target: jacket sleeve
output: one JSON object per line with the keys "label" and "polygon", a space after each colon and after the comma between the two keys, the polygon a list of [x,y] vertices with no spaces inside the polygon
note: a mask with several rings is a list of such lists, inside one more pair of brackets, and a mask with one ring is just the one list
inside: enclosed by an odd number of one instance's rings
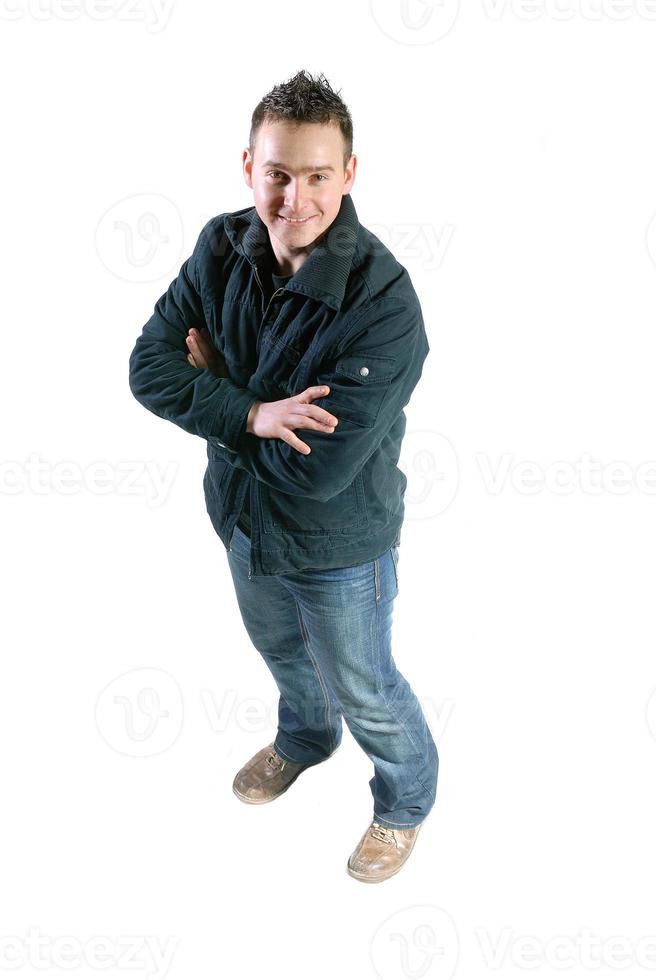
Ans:
{"label": "jacket sleeve", "polygon": [[374,302],[347,332],[347,346],[325,362],[313,384],[330,386],[329,394],[310,402],[332,412],[339,421],[333,433],[300,428],[295,433],[312,448],[309,454],[301,453],[280,438],[263,439],[247,432],[238,452],[229,458],[230,464],[246,471],[258,480],[281,492],[326,501],[348,487],[398,418],[420,378],[429,347],[419,305],[401,304],[399,300],[386,298]]}
{"label": "jacket sleeve", "polygon": [[249,389],[237,387],[229,378],[218,378],[208,369],[196,369],[187,360],[188,351],[186,337],[191,327],[202,328],[206,323],[200,292],[199,263],[207,243],[202,230],[192,255],[182,264],[178,275],[157,302],[153,314],[144,327],[129,358],[129,385],[133,395],[143,406],[156,415],[174,423],[189,433],[205,438],[214,437],[233,453],[245,434],[248,412],[258,396]]}

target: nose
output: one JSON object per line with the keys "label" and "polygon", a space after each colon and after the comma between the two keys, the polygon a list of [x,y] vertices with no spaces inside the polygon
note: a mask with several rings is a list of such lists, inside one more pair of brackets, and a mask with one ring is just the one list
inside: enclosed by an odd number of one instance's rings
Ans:
{"label": "nose", "polygon": [[300,179],[291,178],[286,188],[285,197],[285,206],[288,212],[295,216],[299,217],[304,214],[305,206],[305,202],[307,199],[307,191]]}

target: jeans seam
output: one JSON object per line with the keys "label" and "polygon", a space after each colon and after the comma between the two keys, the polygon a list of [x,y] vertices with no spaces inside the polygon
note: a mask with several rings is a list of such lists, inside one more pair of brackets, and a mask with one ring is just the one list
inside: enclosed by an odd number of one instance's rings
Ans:
{"label": "jeans seam", "polygon": [[[403,716],[403,712],[398,715],[388,700],[382,682],[382,677],[380,663],[380,656],[377,654],[375,660],[378,684],[377,694],[381,695],[386,706],[391,715],[399,721],[408,740],[415,750],[420,758],[425,758],[421,750],[417,745],[412,736]],[[380,634],[379,625],[380,610],[378,602],[376,603],[375,626],[375,640],[377,653],[379,655],[380,643],[379,638]],[[418,775],[415,776],[416,780],[433,802],[434,798]],[[427,726],[425,718],[423,723]],[[398,668],[393,668],[399,673]]]}
{"label": "jeans seam", "polygon": [[331,754],[335,750],[336,746],[332,734],[330,713],[332,707],[325,683],[314,657],[310,649],[309,638],[298,602],[294,599],[304,644],[306,651],[311,662],[323,693],[325,705],[325,726],[329,734]]}
{"label": "jeans seam", "polygon": [[[382,682],[382,678],[379,655],[376,655],[376,666],[379,686],[377,693],[381,695],[387,709],[393,717],[400,721],[402,727],[408,740],[420,757],[422,754],[421,750],[413,738],[409,730],[403,717],[403,711],[399,715],[392,707],[388,699]],[[379,625],[380,611],[377,605],[375,620],[375,639],[377,654],[379,654],[380,643],[379,638],[380,634]],[[398,668],[392,667],[399,675]]]}
{"label": "jeans seam", "polygon": [[397,561],[394,553],[394,544],[391,549],[390,548],[393,563],[396,583],[397,592],[399,588],[398,573]]}

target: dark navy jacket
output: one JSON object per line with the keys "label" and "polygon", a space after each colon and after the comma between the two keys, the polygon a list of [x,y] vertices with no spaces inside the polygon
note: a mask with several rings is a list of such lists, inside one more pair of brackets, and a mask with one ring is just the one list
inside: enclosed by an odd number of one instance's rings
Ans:
{"label": "dark navy jacket", "polygon": [[[334,222],[287,285],[271,294],[270,274],[274,267],[268,230],[253,207],[215,216],[204,225],[193,252],[158,301],[129,358],[129,386],[135,398],[152,413],[207,441],[207,467],[204,478],[205,501],[211,523],[227,549],[246,494],[250,494],[251,556],[249,576],[348,566],[372,560],[400,541],[407,478],[397,464],[406,423],[404,410],[419,379],[429,348],[420,305],[407,271],[377,237],[360,224],[350,195],[346,194]],[[330,386],[329,394],[311,402],[332,412],[339,420],[333,434],[300,428],[294,431],[313,451],[305,455],[278,438],[262,439],[246,430],[247,414],[255,400],[271,401],[287,398],[319,383]],[[186,338],[189,328],[206,326],[230,376],[222,377],[188,364]]]}

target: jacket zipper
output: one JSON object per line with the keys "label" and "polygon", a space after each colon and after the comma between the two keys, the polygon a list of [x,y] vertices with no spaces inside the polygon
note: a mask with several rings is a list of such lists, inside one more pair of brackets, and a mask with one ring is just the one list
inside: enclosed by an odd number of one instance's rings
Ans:
{"label": "jacket zipper", "polygon": [[253,514],[254,509],[250,502],[250,492],[249,493],[249,511],[251,526],[251,532],[250,537],[251,541],[249,549],[249,566],[248,579],[251,580],[252,579],[253,569],[251,557],[252,549],[252,528],[254,519]]}
{"label": "jacket zipper", "polygon": [[[268,314],[269,308],[274,298],[280,293],[284,292],[285,287],[278,287],[272,295],[269,300],[266,307],[265,312],[263,316],[261,326],[266,322]],[[259,330],[258,335],[259,337]]]}
{"label": "jacket zipper", "polygon": [[[261,321],[256,340],[256,349],[259,349],[259,339],[262,327],[266,321],[271,303],[278,294],[285,291],[285,287],[279,287],[274,291],[267,304]],[[259,287],[264,297],[265,294],[264,289],[262,284],[256,267],[253,265],[254,274]]]}
{"label": "jacket zipper", "polygon": [[[266,321],[271,303],[278,294],[284,292],[285,287],[279,287],[274,292],[267,303],[258,331],[256,341],[256,350],[259,350],[259,340],[262,327]],[[263,287],[256,267],[253,265],[254,274],[259,287],[263,296],[265,295]],[[249,552],[249,565],[248,580],[252,579],[253,570],[252,561]],[[251,526],[253,522],[253,516],[252,512],[253,508],[251,508]]]}

